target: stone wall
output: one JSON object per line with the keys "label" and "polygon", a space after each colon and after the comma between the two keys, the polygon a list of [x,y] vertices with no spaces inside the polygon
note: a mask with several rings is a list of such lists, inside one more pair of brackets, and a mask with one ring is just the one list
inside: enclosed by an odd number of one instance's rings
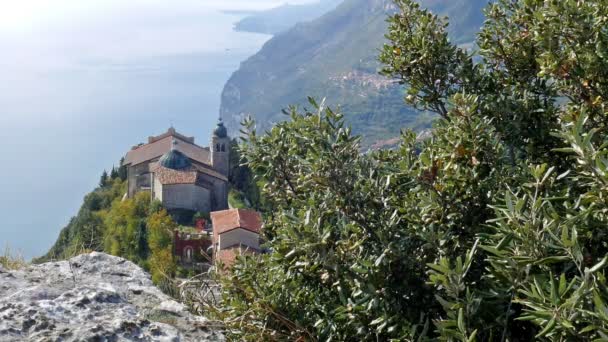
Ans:
{"label": "stone wall", "polygon": [[164,207],[168,209],[187,209],[202,212],[211,212],[211,190],[192,184],[177,184],[175,185],[166,185],[162,186],[162,202]]}
{"label": "stone wall", "polygon": [[250,231],[243,229],[236,229],[219,235],[217,239],[218,243],[218,250],[220,250],[237,245],[243,245],[259,250],[259,234],[254,233]]}
{"label": "stone wall", "polygon": [[[174,233],[174,250],[175,256],[179,257],[182,262],[191,262],[198,257],[201,258],[201,253],[207,253],[208,248],[212,245],[211,237],[207,236],[207,234],[190,234],[180,233],[177,229]],[[191,249],[193,254],[193,260],[187,260],[186,255],[187,249]]]}
{"label": "stone wall", "polygon": [[127,168],[128,190],[128,197],[131,198],[144,187],[151,187],[150,163],[145,162],[134,166],[130,166]]}
{"label": "stone wall", "polygon": [[228,183],[222,180],[214,179],[213,183],[214,185],[214,202],[213,211],[217,211],[224,210],[228,209]]}

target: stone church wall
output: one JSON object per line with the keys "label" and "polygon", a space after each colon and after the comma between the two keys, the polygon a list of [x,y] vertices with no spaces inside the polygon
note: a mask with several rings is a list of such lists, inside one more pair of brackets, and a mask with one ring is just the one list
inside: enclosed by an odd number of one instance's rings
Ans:
{"label": "stone church wall", "polygon": [[139,191],[144,187],[151,187],[150,180],[151,176],[150,175],[149,163],[141,163],[141,164],[133,166],[128,167],[127,173],[128,181],[128,196],[131,198]]}
{"label": "stone church wall", "polygon": [[156,178],[154,178],[154,182],[153,193],[154,198],[158,200],[162,203],[163,199],[163,187],[159,180]]}
{"label": "stone church wall", "polygon": [[168,209],[187,209],[202,212],[211,212],[211,193],[208,189],[194,185],[188,184],[177,184],[175,185],[166,185],[162,186],[162,201],[164,206]]}
{"label": "stone church wall", "polygon": [[213,208],[215,212],[216,211],[228,209],[228,191],[227,182],[215,179],[213,183],[214,185],[215,207]]}

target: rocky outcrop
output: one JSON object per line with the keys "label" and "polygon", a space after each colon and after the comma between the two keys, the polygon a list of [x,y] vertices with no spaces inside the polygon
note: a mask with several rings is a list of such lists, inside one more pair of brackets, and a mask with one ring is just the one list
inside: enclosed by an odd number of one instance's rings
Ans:
{"label": "rocky outcrop", "polygon": [[68,261],[54,262],[30,266],[20,270],[10,271],[0,267],[0,341],[224,341],[222,334],[210,327],[210,323],[204,318],[190,314],[183,305],[173,300],[153,285],[148,274],[136,265],[124,259],[97,252],[78,256]]}

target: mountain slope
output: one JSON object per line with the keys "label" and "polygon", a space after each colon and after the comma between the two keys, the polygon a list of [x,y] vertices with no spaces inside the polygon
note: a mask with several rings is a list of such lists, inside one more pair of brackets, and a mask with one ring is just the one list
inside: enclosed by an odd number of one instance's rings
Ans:
{"label": "mountain slope", "polygon": [[[403,89],[377,73],[380,67],[377,61],[378,52],[384,41],[384,35],[387,29],[386,17],[390,11],[394,11],[394,6],[390,0],[345,0],[337,8],[314,21],[300,24],[268,41],[259,53],[242,63],[241,68],[233,74],[223,90],[220,114],[232,131],[236,132],[243,117],[250,114],[255,117],[259,127],[264,128],[284,118],[280,111],[291,104],[306,104],[307,95],[319,98],[327,97],[329,106],[341,106],[355,133],[364,134],[366,144],[397,135],[402,127],[423,128],[429,125],[431,117],[407,107],[403,103]],[[483,20],[480,9],[486,4],[486,0],[426,0],[424,5],[439,13],[457,18],[450,30],[454,41],[460,43],[471,41]]]}
{"label": "mountain slope", "polygon": [[251,15],[241,20],[235,24],[235,30],[241,31],[270,34],[274,35],[287,30],[292,27],[295,23],[306,22],[311,21],[336,8],[343,0],[322,0],[317,3],[296,5],[286,4],[279,7],[266,11]]}

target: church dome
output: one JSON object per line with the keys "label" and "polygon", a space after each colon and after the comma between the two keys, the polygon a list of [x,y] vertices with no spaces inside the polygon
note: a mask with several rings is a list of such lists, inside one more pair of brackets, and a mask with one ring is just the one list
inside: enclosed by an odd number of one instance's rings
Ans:
{"label": "church dome", "polygon": [[217,126],[213,132],[213,134],[215,137],[222,138],[226,138],[227,136],[227,130],[223,123],[221,119],[220,119],[217,125]]}
{"label": "church dome", "polygon": [[174,140],[171,150],[162,156],[159,161],[159,164],[163,167],[175,170],[179,170],[187,168],[191,166],[191,163],[188,157],[181,152],[176,149],[177,141],[178,140]]}

